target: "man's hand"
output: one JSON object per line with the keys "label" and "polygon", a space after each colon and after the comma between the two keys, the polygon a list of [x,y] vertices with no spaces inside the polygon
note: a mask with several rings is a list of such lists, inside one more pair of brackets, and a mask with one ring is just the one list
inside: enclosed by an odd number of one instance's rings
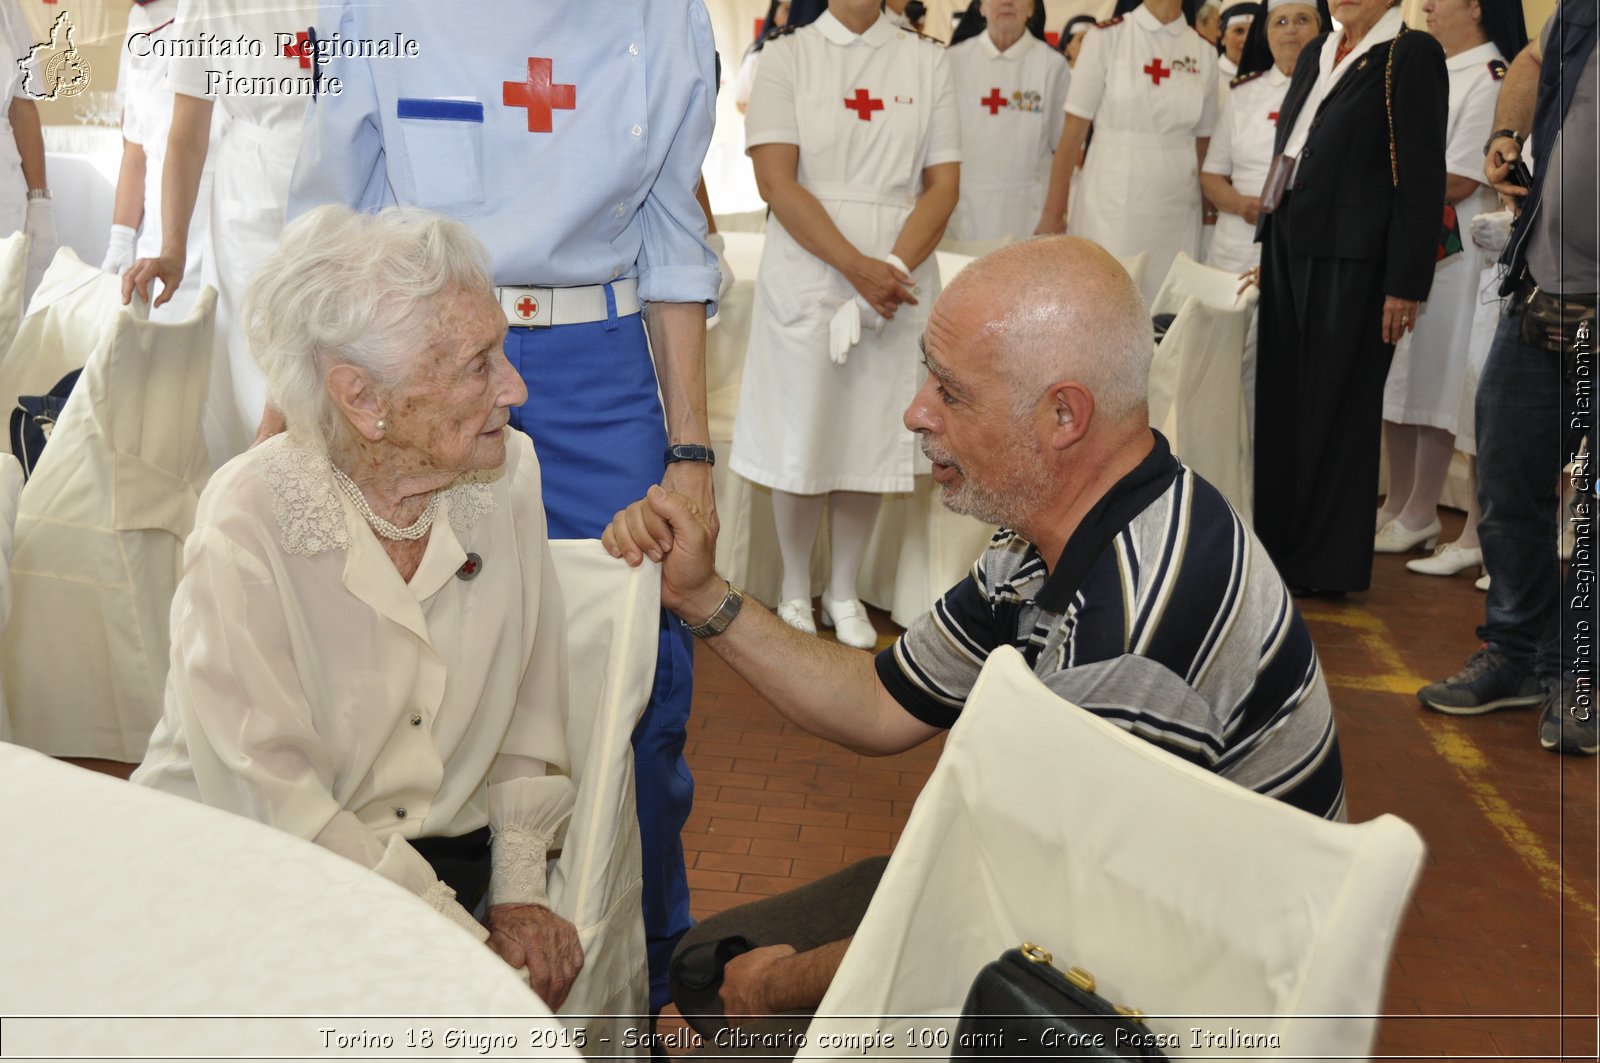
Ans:
{"label": "man's hand", "polygon": [[[185,254],[181,251],[175,253],[164,250],[158,257],[138,259],[122,278],[122,305],[128,305],[135,291],[154,308],[162,305],[170,299],[184,277],[185,265]],[[161,287],[159,295],[152,301],[151,296],[152,280],[160,279]]]}
{"label": "man's hand", "polygon": [[749,1018],[775,1014],[779,1009],[775,1006],[769,991],[773,983],[772,970],[774,964],[796,954],[796,949],[788,944],[757,948],[733,958],[725,965],[722,986],[719,993],[728,1026],[736,1028]]}
{"label": "man's hand", "polygon": [[490,934],[487,944],[513,968],[527,967],[530,986],[552,1010],[558,1009],[565,1000],[585,961],[577,932],[572,924],[543,906],[524,904],[503,904],[490,907],[487,914],[487,924]]}
{"label": "man's hand", "polygon": [[706,520],[714,541],[720,529],[715,503],[714,492],[713,465],[703,462],[676,462],[667,466],[661,484],[666,491],[683,495],[692,501]]}
{"label": "man's hand", "polygon": [[1499,194],[1502,205],[1516,214],[1520,214],[1522,198],[1528,195],[1529,190],[1509,180],[1511,164],[1521,158],[1521,148],[1513,137],[1503,136],[1492,140],[1485,158],[1484,169],[1486,181]]}
{"label": "man's hand", "polygon": [[645,497],[617,513],[600,538],[609,553],[636,566],[647,556],[663,564],[661,595],[663,604],[692,624],[701,624],[716,611],[727,591],[726,582],[718,578],[714,570],[715,532],[694,500],[679,494],[672,494],[658,486],[650,488]]}
{"label": "man's hand", "polygon": [[865,301],[885,320],[892,320],[899,305],[906,303],[915,305],[917,300],[912,291],[913,280],[888,262],[862,255],[847,276],[852,285]]}

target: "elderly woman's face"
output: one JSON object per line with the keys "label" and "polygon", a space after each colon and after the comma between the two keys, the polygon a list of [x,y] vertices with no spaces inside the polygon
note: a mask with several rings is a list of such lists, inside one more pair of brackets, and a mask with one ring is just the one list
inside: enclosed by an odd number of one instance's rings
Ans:
{"label": "elderly woman's face", "polygon": [[430,343],[418,354],[419,364],[408,381],[389,396],[389,424],[384,441],[404,452],[417,471],[460,474],[501,467],[506,457],[505,429],[511,408],[527,400],[526,385],[504,356],[502,344],[507,325],[504,313],[490,292],[457,288],[436,295]]}
{"label": "elderly woman's face", "polygon": [[1223,44],[1225,54],[1230,61],[1237,65],[1242,56],[1242,51],[1249,34],[1252,18],[1243,16],[1234,16],[1227,24],[1223,31]]}
{"label": "elderly woman's face", "polygon": [[1220,11],[1216,6],[1208,5],[1201,9],[1196,18],[1195,27],[1196,32],[1209,43],[1215,45],[1218,41],[1220,30]]}
{"label": "elderly woman's face", "polygon": [[1307,4],[1291,3],[1274,7],[1267,16],[1266,38],[1276,66],[1285,74],[1292,74],[1303,46],[1320,33],[1320,18],[1316,7]]}

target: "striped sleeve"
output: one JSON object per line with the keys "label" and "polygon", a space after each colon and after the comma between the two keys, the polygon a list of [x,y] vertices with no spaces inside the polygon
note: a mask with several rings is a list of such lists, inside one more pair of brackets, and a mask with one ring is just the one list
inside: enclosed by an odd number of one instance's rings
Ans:
{"label": "striped sleeve", "polygon": [[947,728],[954,723],[990,651],[1008,640],[1000,630],[993,610],[979,582],[981,567],[949,591],[892,645],[876,656],[877,677],[895,700],[913,716],[931,726]]}

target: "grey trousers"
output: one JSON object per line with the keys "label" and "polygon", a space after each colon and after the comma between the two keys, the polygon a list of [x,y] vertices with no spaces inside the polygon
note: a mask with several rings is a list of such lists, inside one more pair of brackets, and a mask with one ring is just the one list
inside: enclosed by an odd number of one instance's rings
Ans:
{"label": "grey trousers", "polygon": [[799,1046],[798,1036],[808,1027],[813,1010],[796,1011],[746,1023],[733,1031],[727,1026],[720,997],[722,965],[733,955],[758,947],[788,943],[801,953],[854,935],[885,868],[888,856],[867,859],[832,875],[787,892],[729,909],[705,920],[685,935],[674,953],[668,978],[673,1002],[689,1024],[705,1039],[705,1053],[780,1059],[791,1058]]}

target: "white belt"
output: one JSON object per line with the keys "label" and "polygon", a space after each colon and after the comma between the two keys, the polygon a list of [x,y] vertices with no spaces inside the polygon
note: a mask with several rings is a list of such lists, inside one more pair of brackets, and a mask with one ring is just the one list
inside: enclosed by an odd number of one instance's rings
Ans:
{"label": "white belt", "polygon": [[1091,140],[1091,152],[1094,144],[1099,144],[1166,149],[1194,148],[1195,135],[1181,133],[1165,134],[1096,129]]}
{"label": "white belt", "polygon": [[916,201],[915,197],[902,193],[876,187],[832,182],[803,182],[801,186],[818,198],[906,208],[914,207]]}
{"label": "white belt", "polygon": [[[547,327],[609,320],[613,313],[607,305],[606,284],[555,288],[508,286],[497,287],[496,292],[510,327]],[[610,283],[615,306],[615,316],[622,317],[639,313],[640,307],[637,291],[637,279],[630,276]]]}

